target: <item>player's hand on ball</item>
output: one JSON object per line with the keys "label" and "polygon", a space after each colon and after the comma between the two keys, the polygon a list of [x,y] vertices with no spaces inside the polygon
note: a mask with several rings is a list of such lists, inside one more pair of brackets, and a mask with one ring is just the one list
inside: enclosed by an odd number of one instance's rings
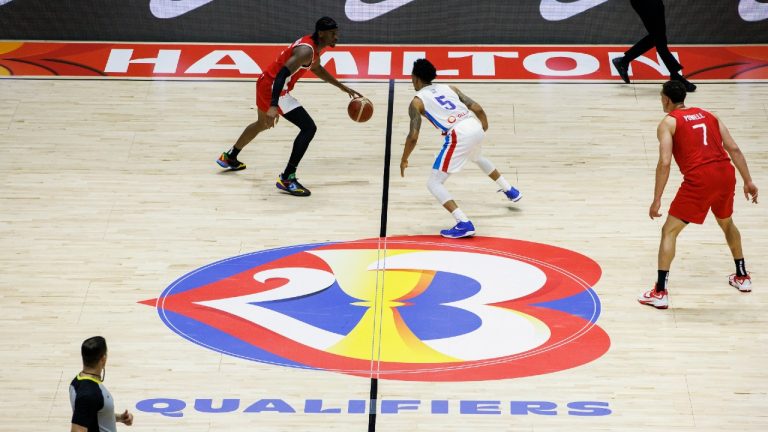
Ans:
{"label": "player's hand on ball", "polygon": [[345,86],[345,87],[344,91],[348,94],[350,98],[360,98],[364,97],[362,94],[350,88]]}

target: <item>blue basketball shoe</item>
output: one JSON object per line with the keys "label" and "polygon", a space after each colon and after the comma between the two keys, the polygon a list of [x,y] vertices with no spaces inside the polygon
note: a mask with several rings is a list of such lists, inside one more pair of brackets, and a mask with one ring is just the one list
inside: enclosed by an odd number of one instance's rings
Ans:
{"label": "blue basketball shoe", "polygon": [[441,230],[440,234],[444,237],[449,238],[462,238],[471,237],[475,235],[475,228],[470,220],[466,222],[458,222],[453,228],[445,230]]}
{"label": "blue basketball shoe", "polygon": [[500,189],[498,192],[503,192],[508,199],[513,202],[515,202],[519,201],[522,197],[522,195],[519,190],[518,190],[514,187],[510,187],[510,189],[506,191],[504,191]]}

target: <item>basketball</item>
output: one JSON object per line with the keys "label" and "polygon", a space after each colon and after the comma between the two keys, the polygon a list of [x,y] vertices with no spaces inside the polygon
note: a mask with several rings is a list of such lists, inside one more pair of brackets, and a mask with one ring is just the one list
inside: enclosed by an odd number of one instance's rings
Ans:
{"label": "basketball", "polygon": [[364,97],[359,97],[351,100],[348,105],[348,114],[351,119],[357,122],[365,122],[369,120],[372,116],[374,111],[372,102],[368,99]]}

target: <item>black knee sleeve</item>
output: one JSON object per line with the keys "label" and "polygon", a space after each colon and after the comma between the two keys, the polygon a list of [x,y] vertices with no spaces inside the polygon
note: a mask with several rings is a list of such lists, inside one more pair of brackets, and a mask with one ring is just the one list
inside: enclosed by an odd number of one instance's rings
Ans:
{"label": "black knee sleeve", "polygon": [[313,120],[302,106],[282,115],[287,120],[298,127],[300,131],[296,137],[293,144],[293,148],[284,174],[288,175],[294,173],[307,150],[310,143],[316,134],[317,128]]}

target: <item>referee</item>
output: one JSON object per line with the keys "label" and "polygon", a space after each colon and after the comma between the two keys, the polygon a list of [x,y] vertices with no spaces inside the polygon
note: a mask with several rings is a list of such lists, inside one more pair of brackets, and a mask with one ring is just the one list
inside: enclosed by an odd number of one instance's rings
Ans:
{"label": "referee", "polygon": [[655,47],[661,59],[670,73],[670,79],[682,82],[688,92],[696,91],[696,86],[684,78],[680,73],[682,66],[669,50],[666,32],[665,12],[662,0],[630,0],[631,5],[643,22],[648,34],[628,50],[623,57],[614,58],[612,61],[623,81],[629,83],[628,69],[631,61],[637,58],[652,48]]}
{"label": "referee", "polygon": [[110,393],[103,384],[105,373],[105,366],[107,359],[107,347],[105,339],[99,335],[85,340],[82,344],[81,351],[83,367],[81,371],[72,381],[69,388],[70,397],[73,413],[71,424],[71,432],[117,432],[116,423],[121,422],[128,426],[133,424],[133,415],[126,410],[122,414],[116,415],[114,409],[114,401]]}

